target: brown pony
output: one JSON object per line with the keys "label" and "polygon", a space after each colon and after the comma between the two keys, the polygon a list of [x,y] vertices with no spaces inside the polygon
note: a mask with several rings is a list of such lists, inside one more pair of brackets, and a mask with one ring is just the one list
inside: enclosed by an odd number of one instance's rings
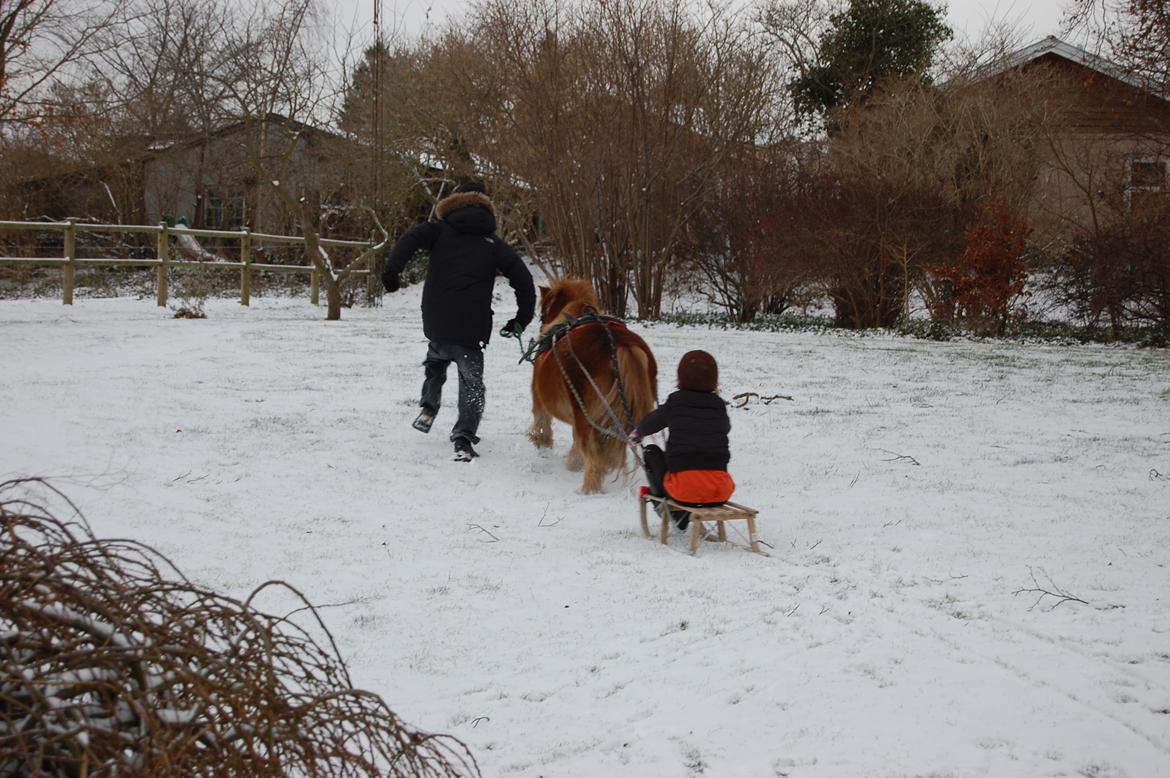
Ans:
{"label": "brown pony", "polygon": [[[553,446],[552,421],[553,417],[573,426],[573,445],[565,464],[572,470],[584,468],[583,493],[601,492],[604,476],[625,464],[628,431],[657,405],[657,364],[646,342],[619,322],[593,322],[574,326],[558,338],[554,347],[535,358],[532,383],[533,421],[528,437],[539,449]],[[546,335],[559,325],[597,311],[598,302],[594,291],[587,280],[563,279],[541,288],[541,335]],[[614,373],[615,351],[620,383]]]}

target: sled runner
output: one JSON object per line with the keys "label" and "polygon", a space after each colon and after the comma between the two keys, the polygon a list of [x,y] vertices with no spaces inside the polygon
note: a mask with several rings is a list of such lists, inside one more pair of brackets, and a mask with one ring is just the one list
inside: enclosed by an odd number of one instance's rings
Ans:
{"label": "sled runner", "polygon": [[758,539],[755,519],[758,514],[758,510],[730,501],[717,506],[697,507],[679,503],[667,497],[660,497],[644,492],[639,496],[639,507],[642,530],[644,537],[651,538],[647,516],[649,503],[657,503],[663,507],[659,539],[662,544],[667,544],[671,510],[679,510],[688,512],[690,516],[689,535],[689,546],[691,554],[697,554],[700,539],[705,535],[704,523],[715,523],[719,541],[727,542],[725,522],[741,520],[746,522],[751,551],[765,556]]}

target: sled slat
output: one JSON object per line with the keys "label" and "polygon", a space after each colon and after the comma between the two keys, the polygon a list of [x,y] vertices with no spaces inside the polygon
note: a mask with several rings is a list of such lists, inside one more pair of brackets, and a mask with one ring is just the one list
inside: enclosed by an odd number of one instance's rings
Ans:
{"label": "sled slat", "polygon": [[659,503],[667,509],[661,520],[659,539],[662,544],[667,544],[669,532],[670,510],[687,511],[690,515],[688,545],[692,554],[697,554],[700,539],[705,536],[704,523],[715,522],[719,540],[726,542],[728,537],[723,522],[732,521],[746,521],[751,550],[756,553],[762,553],[757,534],[756,519],[759,510],[730,501],[721,505],[708,507],[697,507],[680,504],[671,499],[644,494],[639,497],[639,513],[644,537],[650,537],[647,519],[647,508],[650,503]]}

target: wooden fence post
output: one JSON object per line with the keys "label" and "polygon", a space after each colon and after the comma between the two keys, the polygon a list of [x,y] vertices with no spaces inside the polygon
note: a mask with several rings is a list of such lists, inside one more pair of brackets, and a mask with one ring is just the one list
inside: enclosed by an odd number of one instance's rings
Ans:
{"label": "wooden fence post", "polygon": [[241,295],[240,304],[246,306],[250,306],[251,271],[250,267],[252,254],[250,229],[244,228],[241,240],[241,260],[245,266],[241,269]]}
{"label": "wooden fence post", "polygon": [[166,222],[160,222],[160,230],[158,234],[157,249],[159,264],[157,268],[157,306],[166,308],[168,297],[168,269],[170,252],[169,247],[169,231]]}
{"label": "wooden fence post", "polygon": [[315,262],[311,274],[310,297],[310,301],[312,305],[319,305],[320,274]]}
{"label": "wooden fence post", "polygon": [[76,260],[76,219],[68,218],[64,236],[64,257],[66,261],[63,271],[63,304],[72,306],[74,295]]}

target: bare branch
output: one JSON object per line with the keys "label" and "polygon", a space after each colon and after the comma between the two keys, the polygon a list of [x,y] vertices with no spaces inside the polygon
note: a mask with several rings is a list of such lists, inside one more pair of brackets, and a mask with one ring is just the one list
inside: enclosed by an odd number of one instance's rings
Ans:
{"label": "bare branch", "polygon": [[481,525],[469,523],[467,528],[473,529],[488,535],[492,540],[483,542],[498,542],[499,538]]}
{"label": "bare branch", "polygon": [[907,455],[902,455],[895,452],[879,448],[878,450],[891,455],[891,457],[882,461],[891,462],[897,462],[904,461],[918,467],[920,464],[914,457]]}
{"label": "bare branch", "polygon": [[1065,602],[1075,602],[1088,605],[1087,601],[1073,595],[1056,585],[1044,570],[1040,568],[1040,573],[1046,578],[1047,582],[1046,586],[1041,584],[1037,579],[1035,572],[1030,565],[1028,570],[1034,587],[1017,589],[1012,595],[1018,595],[1022,593],[1037,594],[1037,600],[1028,608],[1029,612],[1042,603],[1047,596],[1052,598],[1056,601],[1048,608],[1049,612]]}
{"label": "bare branch", "polygon": [[733,407],[738,408],[746,407],[753,399],[762,401],[766,406],[777,400],[783,400],[792,401],[795,399],[791,396],[778,394],[767,396],[762,396],[758,393],[749,391],[737,394],[732,397],[733,402],[738,401]]}

